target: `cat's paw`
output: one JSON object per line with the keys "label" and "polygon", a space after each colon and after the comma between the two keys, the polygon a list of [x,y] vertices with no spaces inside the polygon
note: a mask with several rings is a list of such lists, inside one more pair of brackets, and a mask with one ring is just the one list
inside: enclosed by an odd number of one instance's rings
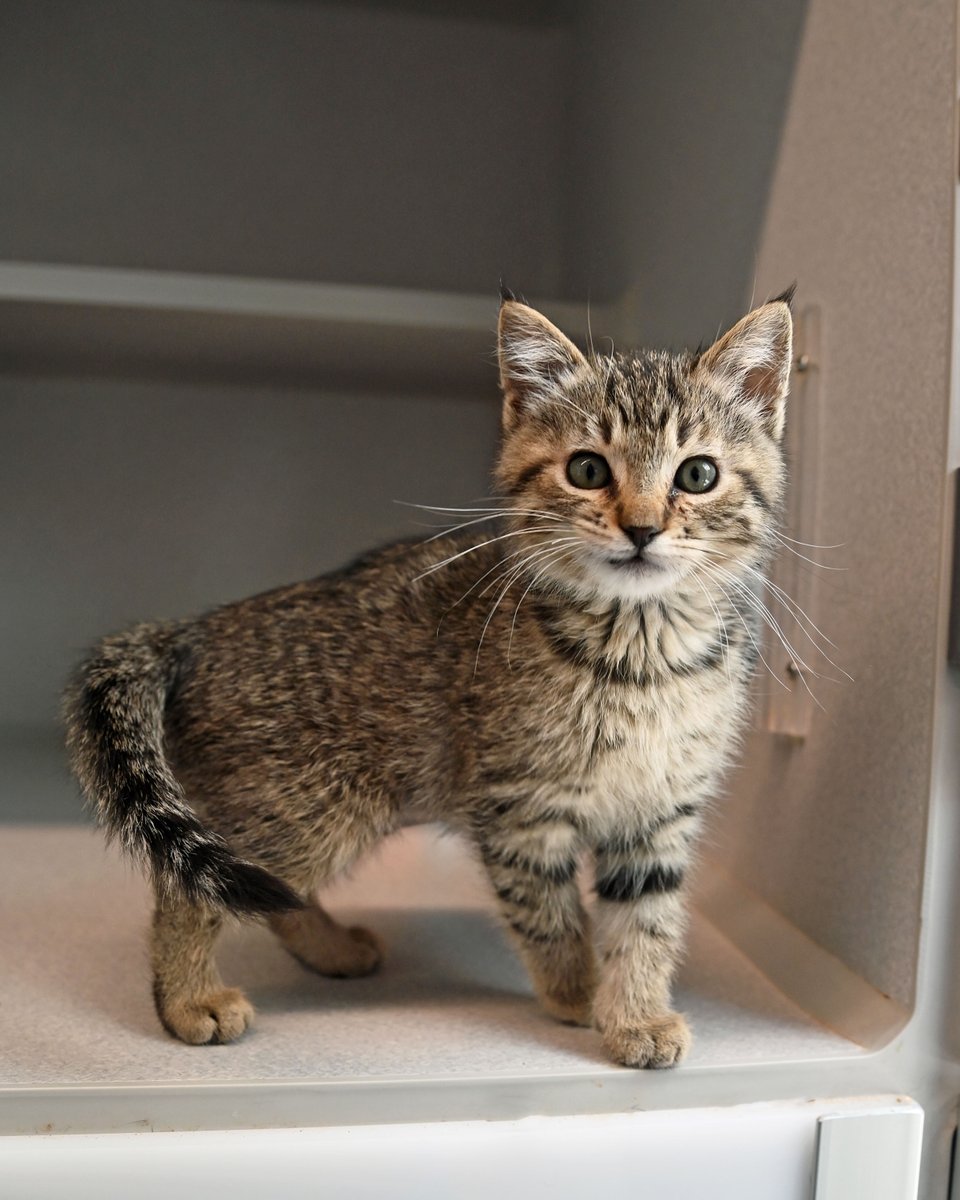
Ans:
{"label": "cat's paw", "polygon": [[344,977],[361,977],[372,973],[379,969],[384,957],[383,941],[372,931],[362,926],[351,926],[346,931],[349,936],[349,943],[345,943],[341,948],[338,974]]}
{"label": "cat's paw", "polygon": [[383,945],[372,931],[360,926],[346,927],[332,924],[322,930],[312,931],[307,927],[298,931],[297,935],[282,939],[286,949],[305,967],[327,977],[338,978],[355,978],[369,975],[378,969],[383,959]]}
{"label": "cat's paw", "polygon": [[579,997],[542,995],[540,999],[541,1005],[548,1014],[556,1020],[562,1023],[588,1027],[592,1025],[592,1001],[589,995]]}
{"label": "cat's paw", "polygon": [[158,1012],[161,1022],[167,1030],[182,1041],[195,1045],[225,1043],[233,1041],[242,1035],[253,1021],[254,1009],[241,990],[233,988],[225,988],[203,996],[165,1002]]}
{"label": "cat's paw", "polygon": [[615,1061],[627,1066],[640,1068],[663,1069],[673,1067],[686,1055],[691,1043],[691,1037],[688,1025],[680,1014],[668,1013],[624,1026],[613,1026],[606,1029],[603,1034],[604,1044]]}

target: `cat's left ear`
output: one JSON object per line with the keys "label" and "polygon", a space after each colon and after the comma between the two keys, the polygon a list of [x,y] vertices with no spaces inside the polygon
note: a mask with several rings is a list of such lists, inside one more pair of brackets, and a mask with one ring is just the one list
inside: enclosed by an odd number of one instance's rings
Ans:
{"label": "cat's left ear", "polygon": [[697,362],[695,374],[748,404],[755,411],[772,437],[778,441],[782,438],[785,421],[785,407],[792,361],[792,289],[782,297],[767,303],[750,312],[708,349]]}
{"label": "cat's left ear", "polygon": [[505,293],[500,308],[498,330],[498,349],[501,385],[504,396],[503,426],[508,429],[561,398],[564,389],[578,372],[587,365],[586,359],[572,342],[540,313]]}

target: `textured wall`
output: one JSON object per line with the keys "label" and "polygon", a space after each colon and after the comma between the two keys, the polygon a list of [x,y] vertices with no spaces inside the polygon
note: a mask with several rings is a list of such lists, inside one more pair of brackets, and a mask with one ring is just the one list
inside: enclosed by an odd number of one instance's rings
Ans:
{"label": "textured wall", "polygon": [[947,0],[914,3],[812,0],[760,243],[758,290],[762,292],[795,275],[800,279],[799,305],[818,303],[823,310],[821,536],[803,540],[847,544],[828,558],[849,568],[845,574],[823,577],[819,618],[855,684],[816,688],[826,711],[815,715],[812,737],[797,749],[760,734],[752,740],[750,768],[732,782],[734,800],[717,828],[736,872],[812,936],[900,1001],[910,1000],[917,938],[929,783],[937,633],[938,567],[945,475],[953,262],[952,237],[956,161],[954,4]]}

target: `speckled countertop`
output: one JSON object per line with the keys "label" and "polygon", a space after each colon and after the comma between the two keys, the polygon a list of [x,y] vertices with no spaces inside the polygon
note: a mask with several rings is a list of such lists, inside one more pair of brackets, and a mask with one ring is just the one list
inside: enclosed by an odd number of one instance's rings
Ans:
{"label": "speckled countertop", "polygon": [[[96,832],[80,827],[0,826],[0,1082],[5,1085],[58,1085],[178,1082],[423,1080],[620,1073],[606,1060],[595,1032],[558,1025],[539,1012],[522,969],[495,922],[483,880],[462,844],[428,829],[409,830],[390,841],[351,878],[326,894],[335,915],[374,926],[387,942],[387,959],[379,974],[362,980],[326,980],[303,969],[259,926],[234,927],[222,939],[220,961],[225,982],[246,988],[258,1011],[257,1025],[238,1044],[190,1048],[167,1037],[156,1021],[151,1002],[145,934],[149,913],[148,888]],[[696,1037],[689,1067],[779,1062],[855,1052],[851,1044],[815,1024],[699,915],[695,918],[678,990],[678,1007],[690,1017]]]}

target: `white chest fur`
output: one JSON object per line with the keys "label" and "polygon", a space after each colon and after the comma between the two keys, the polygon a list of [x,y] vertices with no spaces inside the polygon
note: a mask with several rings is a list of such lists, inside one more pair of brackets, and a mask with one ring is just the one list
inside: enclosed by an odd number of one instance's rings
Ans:
{"label": "white chest fur", "polygon": [[703,801],[714,793],[743,727],[747,703],[743,652],[725,644],[713,622],[654,612],[639,618],[630,613],[620,617],[605,649],[605,660],[618,666],[608,682],[585,684],[577,709],[583,739],[590,748],[577,807],[595,833],[622,826],[625,820],[651,821],[682,803]]}

